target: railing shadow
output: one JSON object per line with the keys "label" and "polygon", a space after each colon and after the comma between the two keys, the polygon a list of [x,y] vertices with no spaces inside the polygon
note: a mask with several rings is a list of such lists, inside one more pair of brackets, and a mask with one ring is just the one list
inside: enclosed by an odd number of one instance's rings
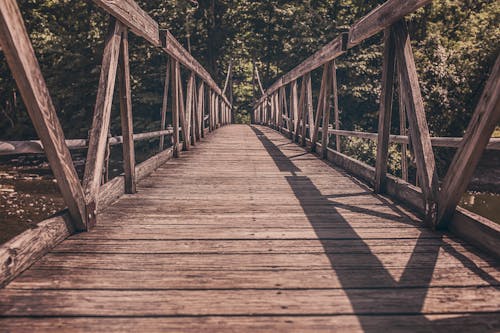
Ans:
{"label": "railing shadow", "polygon": [[[391,328],[407,326],[408,315],[412,316],[412,324],[417,328],[427,327],[431,332],[451,324],[460,326],[461,321],[470,323],[470,317],[458,315],[453,318],[430,320],[423,314],[423,309],[440,251],[444,247],[449,247],[438,234],[433,237],[434,241],[430,243],[424,235],[418,237],[412,253],[399,280],[394,278],[379,259],[338,209],[339,208],[388,219],[395,218],[390,214],[377,212],[367,209],[331,201],[332,196],[322,194],[309,177],[298,174],[301,170],[259,129],[253,126],[251,127],[281,172],[291,172],[285,178],[293,191],[324,249],[327,257],[341,284],[364,331],[369,332],[379,332],[385,329],[377,326],[381,315],[391,315]],[[352,246],[359,250],[359,258],[355,262],[346,263],[341,252],[331,240],[339,238],[337,234],[339,228],[343,229],[342,238],[350,240]],[[448,251],[466,267],[477,273],[482,273],[471,260],[456,252]],[[402,218],[411,219],[394,204],[386,200],[381,200],[385,205],[391,208],[394,213],[400,216],[396,222],[405,223]],[[496,286],[499,282],[487,274],[478,274],[479,278]],[[324,229],[326,214],[335,218],[331,221],[337,228]],[[359,287],[353,288],[352,281],[363,281]],[[375,195],[369,189],[357,195]],[[495,331],[494,329],[481,328],[482,332]],[[369,269],[371,273],[367,274],[367,270],[360,269],[361,266]],[[321,215],[317,214],[318,207],[321,207]],[[417,227],[415,223],[405,222]],[[425,246],[425,251],[418,250]],[[312,200],[315,204],[311,205]]]}

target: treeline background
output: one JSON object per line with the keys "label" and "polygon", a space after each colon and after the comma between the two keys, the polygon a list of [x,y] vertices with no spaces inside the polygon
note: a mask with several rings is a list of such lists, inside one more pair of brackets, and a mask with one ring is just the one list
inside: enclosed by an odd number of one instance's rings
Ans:
{"label": "treeline background", "polygon": [[[160,29],[169,29],[186,48],[190,45],[192,54],[205,66],[217,82],[222,85],[231,58],[234,65],[234,102],[237,122],[248,122],[253,102],[260,97],[252,82],[252,61],[255,60],[265,88],[384,1],[366,0],[347,0],[343,1],[317,0],[286,1],[274,0],[255,1],[247,0],[224,1],[220,0],[149,0],[137,1],[160,25]],[[500,2],[496,0],[438,0],[407,17],[430,129],[433,136],[462,136],[499,51],[500,27]],[[58,0],[19,0],[20,7],[67,138],[86,138],[91,121],[99,76],[103,45],[109,18],[90,1]],[[337,63],[342,129],[376,131],[380,90],[382,55],[382,33],[346,53]],[[131,36],[131,64],[135,131],[139,132],[159,129],[161,101],[165,76],[166,56],[139,38]],[[0,139],[19,140],[37,138],[2,53],[0,53]],[[371,164],[374,158],[374,144],[363,140],[344,141],[346,150]],[[112,134],[120,134],[119,118],[115,109],[112,125]],[[450,152],[438,153],[438,164],[444,166],[449,161]],[[397,174],[398,164],[396,154],[392,154],[390,170]],[[394,114],[393,133],[399,133],[397,110]],[[315,89],[319,90],[319,80],[315,79]]]}

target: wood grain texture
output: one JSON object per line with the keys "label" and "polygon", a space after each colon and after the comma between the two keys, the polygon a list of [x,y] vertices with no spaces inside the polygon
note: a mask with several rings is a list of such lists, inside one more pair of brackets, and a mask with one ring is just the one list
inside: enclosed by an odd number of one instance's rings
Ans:
{"label": "wood grain texture", "polygon": [[431,225],[435,226],[437,217],[437,200],[439,185],[434,155],[422,97],[417,72],[410,40],[406,24],[403,20],[394,25],[394,30],[395,45],[398,69],[401,80],[401,89],[409,124],[410,134],[417,167],[418,176],[422,183],[421,186],[424,194],[426,222]]}
{"label": "wood grain texture", "polygon": [[128,33],[125,29],[122,34],[119,68],[119,80],[120,112],[121,123],[123,142],[122,146],[125,186],[125,193],[132,194],[136,192],[135,165],[135,152],[133,134],[132,94],[130,80],[129,54]]}
{"label": "wood grain texture", "polygon": [[[172,58],[168,57],[166,65],[164,87],[162,101],[161,117],[161,121],[160,125],[162,131],[166,129],[167,114],[168,108],[168,98],[170,81],[171,63],[171,59]],[[159,149],[162,150],[164,149],[164,139],[165,141],[164,135],[160,137]]]}
{"label": "wood grain texture", "polygon": [[375,167],[375,183],[374,187],[376,193],[383,193],[386,191],[387,167],[389,148],[389,139],[391,128],[391,124],[393,97],[394,80],[395,70],[395,50],[394,37],[391,28],[387,28],[384,33],[384,49],[382,75],[382,88],[380,100],[378,130],[377,151]]}
{"label": "wood grain texture", "polygon": [[155,46],[160,46],[159,30],[158,23],[151,18],[134,0],[93,0],[94,3],[116,18],[128,27],[135,34],[144,38]]}
{"label": "wood grain texture", "polygon": [[24,324],[37,331],[78,330],[129,330],[142,323],[141,330],[286,331],[376,331],[394,328],[410,331],[417,327],[423,331],[441,328],[475,329],[485,323],[493,330],[498,324],[498,261],[447,234],[434,232],[424,228],[419,217],[388,198],[373,194],[370,189],[340,169],[331,167],[277,132],[263,126],[223,126],[176,159],[172,159],[138,183],[138,194],[124,196],[100,215],[102,223],[90,232],[71,236],[0,292],[0,325],[12,331],[21,331]]}
{"label": "wood grain texture", "polygon": [[406,15],[412,13],[421,7],[431,2],[431,0],[406,0],[403,2],[399,0],[389,0],[382,4],[358,21],[350,28],[347,47],[352,48],[366,39],[381,31],[400,20]]}
{"label": "wood grain texture", "polygon": [[51,98],[26,29],[16,1],[8,0],[0,2],[0,42],[10,69],[15,80],[35,129],[43,145],[46,155],[72,219],[75,227],[80,230],[85,230],[87,226],[86,210],[83,190],[74,166],[71,155],[65,141],[63,130],[57,117],[56,111]]}
{"label": "wood grain texture", "polygon": [[230,107],[230,104],[226,97],[222,93],[222,91],[212,78],[206,69],[184,48],[168,30],[164,30],[162,33],[163,50],[183,65],[187,70],[192,71],[198,76],[219,96],[221,96],[222,100]]}
{"label": "wood grain texture", "polygon": [[89,145],[87,154],[83,184],[86,202],[91,203],[96,201],[101,180],[109,129],[112,103],[118,66],[122,34],[124,27],[120,22],[112,19],[106,39],[101,68],[101,71],[92,124],[89,135]]}
{"label": "wood grain texture", "polygon": [[492,70],[477,106],[467,128],[462,142],[455,155],[443,181],[439,197],[438,212],[438,226],[443,227],[448,223],[469,183],[478,164],[481,156],[495,128],[500,121],[500,56],[498,56]]}

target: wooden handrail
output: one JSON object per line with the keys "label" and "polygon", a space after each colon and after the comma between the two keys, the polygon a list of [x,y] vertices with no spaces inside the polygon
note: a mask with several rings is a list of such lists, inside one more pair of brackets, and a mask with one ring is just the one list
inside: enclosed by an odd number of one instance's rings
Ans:
{"label": "wooden handrail", "polygon": [[[289,135],[291,139],[315,152],[318,146],[323,158],[331,158],[328,153],[329,135],[336,135],[335,153],[340,154],[340,136],[351,136],[377,141],[377,162],[370,182],[377,193],[387,193],[387,163],[389,143],[403,144],[402,158],[406,159],[406,146],[411,143],[412,154],[415,158],[425,221],[434,228],[445,228],[453,216],[461,196],[466,189],[481,155],[485,149],[500,150],[500,138],[490,138],[500,118],[499,95],[495,93],[500,83],[500,57],[498,58],[464,137],[431,137],[428,126],[410,38],[404,17],[432,1],[430,0],[388,0],[355,23],[348,32],[340,35],[271,85],[255,104],[252,119],[257,123],[270,126]],[[335,61],[344,52],[383,30],[385,35],[382,74],[382,88],[378,132],[371,133],[340,130],[339,112],[337,96]],[[440,189],[436,169],[433,147],[444,147],[457,148],[456,155]],[[399,86],[399,107],[402,135],[390,135],[394,83]],[[323,69],[321,88],[317,99],[312,97],[311,72],[322,65]],[[332,104],[325,108],[325,95],[334,96]],[[326,125],[335,127],[328,130],[328,135],[318,135]],[[330,124],[329,114],[332,107],[334,112],[334,124]],[[300,95],[298,89],[299,79],[301,84]],[[290,105],[286,104],[290,94]]]}
{"label": "wooden handrail", "polygon": [[[30,140],[26,141],[0,141],[0,156],[20,154],[41,154],[45,153],[42,142],[39,140]],[[167,130],[133,134],[133,141],[139,141],[146,140],[163,136],[173,135],[173,129],[167,129]],[[88,139],[71,139],[69,140],[65,140],[66,144],[70,150],[84,149],[88,147]],[[111,145],[118,145],[123,143],[123,136],[114,136],[107,139],[110,146]]]}

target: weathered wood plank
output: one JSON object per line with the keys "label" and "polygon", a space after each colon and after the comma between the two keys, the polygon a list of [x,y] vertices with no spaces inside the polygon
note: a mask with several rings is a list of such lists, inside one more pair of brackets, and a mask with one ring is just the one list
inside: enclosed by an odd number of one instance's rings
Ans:
{"label": "weathered wood plank", "polygon": [[228,105],[230,104],[226,97],[222,95],[222,91],[221,90],[212,78],[208,72],[175,38],[168,30],[163,30],[161,38],[163,44],[162,47],[164,51],[179,62],[189,70],[195,72],[217,95],[221,96],[222,100]]}
{"label": "weathered wood plank", "polygon": [[[168,57],[166,65],[165,78],[163,95],[162,99],[161,120],[161,130],[165,130],[166,126],[167,115],[168,103],[168,98],[170,79],[171,59],[172,58]],[[164,136],[160,137],[159,149],[162,150],[164,149]]]}
{"label": "weathered wood plank", "polygon": [[47,332],[53,333],[56,327],[72,332],[87,331],[105,331],[111,333],[121,333],[126,331],[168,332],[172,331],[189,333],[208,332],[255,332],[272,333],[279,332],[302,333],[307,331],[320,332],[330,332],[334,330],[340,332],[376,332],[383,328],[395,328],[402,332],[427,331],[431,326],[434,331],[448,331],[468,333],[472,329],[482,332],[498,331],[500,327],[500,321],[496,312],[487,314],[471,314],[466,316],[434,315],[380,315],[374,316],[366,315],[304,316],[224,316],[140,318],[127,318],[119,317],[111,318],[69,317],[47,318],[16,318],[0,319],[0,324],[8,331],[22,331],[27,327],[37,327],[37,331],[43,333]]}
{"label": "weathered wood plank", "polygon": [[122,0],[118,1],[114,0],[93,0],[94,3],[119,20],[129,28],[132,32],[144,38],[155,46],[160,46],[159,30],[158,23],[151,18],[134,0]]}
{"label": "weathered wood plank", "polygon": [[135,167],[135,152],[133,136],[133,126],[132,101],[130,79],[129,57],[128,34],[126,30],[123,30],[121,42],[121,46],[119,66],[120,110],[123,144],[123,158],[125,187],[125,193],[132,194],[136,192]]}
{"label": "weathered wood plank", "polygon": [[405,21],[401,21],[394,26],[394,33],[396,53],[398,68],[401,77],[402,91],[408,118],[413,149],[415,156],[419,178],[422,182],[421,186],[423,190],[425,205],[425,219],[428,224],[435,226],[437,215],[438,180],[434,156],[421,93],[410,40]]}
{"label": "weathered wood plank", "polygon": [[[341,289],[321,290],[283,290],[279,292],[272,290],[219,290],[210,292],[204,291],[168,291],[76,290],[61,291],[57,290],[20,290],[6,289],[1,292],[4,303],[0,304],[0,315],[5,316],[21,315],[26,316],[53,316],[57,315],[74,316],[146,316],[161,316],[174,314],[178,316],[199,315],[264,315],[268,313],[286,315],[298,315],[310,313],[326,315],[363,313],[368,314],[440,314],[461,308],[463,312],[481,313],[497,311],[499,306],[500,293],[496,287],[466,288],[414,288],[401,290],[393,289],[354,289],[346,291]],[[426,302],[422,309],[415,306],[414,300],[422,298],[422,293],[426,294]],[[353,298],[356,304],[352,305],[348,298]],[[57,307],[49,306],[58,303]]]}
{"label": "weathered wood plank", "polygon": [[[123,28],[121,23],[113,19],[110,23],[110,27],[106,38],[98,90],[96,100],[92,125],[89,135],[89,146],[87,154],[83,184],[87,203],[91,204],[96,201],[100,184],[101,184],[101,177],[105,154],[106,145],[108,138],[112,102],[118,65]],[[95,219],[90,220],[95,221]]]}
{"label": "weathered wood plank", "polygon": [[500,121],[500,56],[497,58],[493,68],[474,113],[465,133],[464,138],[454,157],[441,186],[441,190],[439,195],[438,212],[438,227],[444,227],[448,223],[454,211],[467,187],[478,164],[481,156],[495,128]]}
{"label": "weathered wood plank", "polygon": [[389,144],[389,139],[391,128],[391,124],[393,97],[394,80],[395,70],[395,48],[393,32],[391,28],[387,28],[384,33],[384,51],[383,58],[382,81],[382,88],[380,100],[377,147],[377,151],[375,169],[375,180],[374,189],[376,193],[383,193],[386,191],[387,167]]}
{"label": "weathered wood plank", "polygon": [[407,0],[403,2],[399,0],[389,0],[369,13],[351,27],[349,33],[347,48],[351,48],[368,38],[390,26],[400,20],[406,15],[412,13],[421,7],[431,2],[431,0]]}

